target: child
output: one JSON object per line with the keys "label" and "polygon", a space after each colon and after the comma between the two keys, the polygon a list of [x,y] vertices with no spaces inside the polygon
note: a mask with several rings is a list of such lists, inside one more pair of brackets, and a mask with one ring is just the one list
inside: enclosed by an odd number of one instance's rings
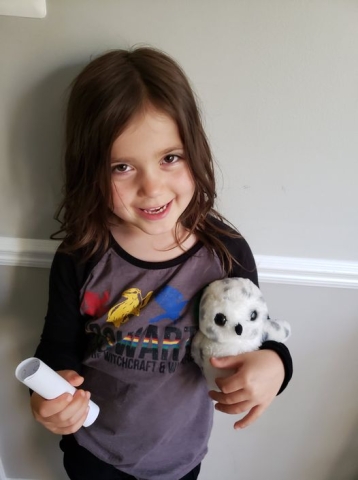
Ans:
{"label": "child", "polygon": [[[288,382],[292,373],[291,358],[286,346],[269,341],[257,352],[212,361],[218,368],[235,368],[236,374],[216,382],[222,391],[209,393],[201,371],[190,358],[190,341],[197,328],[197,306],[201,291],[210,282],[226,276],[242,276],[258,282],[254,260],[247,242],[214,210],[215,186],[212,157],[191,88],[179,66],[165,54],[151,48],[140,48],[130,51],[112,51],[92,61],[74,81],[68,104],[65,159],[66,171],[65,196],[60,209],[64,241],[54,258],[50,276],[49,303],[44,329],[36,355],[80,389],[74,396],[66,394],[48,402],[35,393],[30,400],[35,418],[53,433],[64,435],[61,443],[66,471],[71,480],[104,480],[127,479],[160,480],[197,479],[212,427],[213,400],[217,402],[216,409],[229,414],[248,412],[245,417],[235,423],[235,428],[242,428],[255,421]],[[89,391],[101,410],[96,422],[88,428],[81,428],[88,411]]]}

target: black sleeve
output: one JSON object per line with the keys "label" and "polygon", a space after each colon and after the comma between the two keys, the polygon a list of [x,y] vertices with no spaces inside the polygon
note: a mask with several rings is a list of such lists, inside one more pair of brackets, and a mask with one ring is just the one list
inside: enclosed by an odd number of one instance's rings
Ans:
{"label": "black sleeve", "polygon": [[77,264],[75,256],[57,252],[53,260],[50,274],[48,307],[40,343],[37,348],[35,355],[55,370],[70,369],[74,370],[80,373],[85,346],[84,318],[80,314],[80,286],[79,282]]}
{"label": "black sleeve", "polygon": [[[231,277],[241,277],[249,279],[259,287],[257,270],[254,258],[249,245],[243,237],[237,238],[228,237],[225,241],[226,246],[237,262],[234,265],[233,271],[228,275]],[[285,371],[285,377],[278,394],[279,394],[285,389],[292,377],[293,371],[292,359],[288,348],[282,343],[274,341],[266,341],[261,345],[260,349],[269,349],[275,351],[281,359],[283,363]]]}
{"label": "black sleeve", "polygon": [[226,246],[231,254],[235,260],[233,265],[233,269],[228,276],[233,277],[239,277],[246,278],[250,279],[253,283],[259,287],[258,276],[257,270],[254,258],[250,248],[246,240],[242,237],[238,238],[234,238],[228,237],[225,242]]}

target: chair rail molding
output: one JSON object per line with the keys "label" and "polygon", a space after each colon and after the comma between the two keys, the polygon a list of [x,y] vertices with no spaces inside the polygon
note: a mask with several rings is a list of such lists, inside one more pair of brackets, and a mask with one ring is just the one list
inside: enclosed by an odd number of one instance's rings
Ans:
{"label": "chair rail molding", "polygon": [[[344,261],[327,259],[257,255],[255,259],[257,264],[260,282],[265,283],[287,284],[294,285],[329,287],[339,288],[358,289],[358,261]],[[54,254],[60,243],[59,241],[10,237],[0,237],[0,265],[23,267],[50,268]]]}
{"label": "chair rail molding", "polygon": [[58,241],[34,239],[29,239],[13,237],[0,237],[0,265],[42,268],[50,268],[54,254],[60,243]]}

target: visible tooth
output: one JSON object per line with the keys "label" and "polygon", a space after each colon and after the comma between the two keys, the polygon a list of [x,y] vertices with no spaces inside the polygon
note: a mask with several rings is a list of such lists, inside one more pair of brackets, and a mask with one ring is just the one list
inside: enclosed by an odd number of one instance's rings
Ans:
{"label": "visible tooth", "polygon": [[145,212],[151,214],[156,215],[154,214],[162,213],[167,207],[167,205],[163,205],[165,206],[159,208],[147,210],[144,209]]}

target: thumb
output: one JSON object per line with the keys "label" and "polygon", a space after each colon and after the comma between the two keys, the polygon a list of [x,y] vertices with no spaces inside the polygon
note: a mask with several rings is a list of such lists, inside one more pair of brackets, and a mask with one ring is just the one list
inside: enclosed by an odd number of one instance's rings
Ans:
{"label": "thumb", "polygon": [[57,372],[58,374],[66,380],[72,385],[76,387],[80,386],[83,382],[84,381],[84,377],[80,376],[76,371],[72,370],[62,370]]}
{"label": "thumb", "polygon": [[238,366],[238,357],[236,356],[227,356],[225,357],[214,357],[210,358],[210,361],[212,366],[220,369],[221,368],[225,369]]}

